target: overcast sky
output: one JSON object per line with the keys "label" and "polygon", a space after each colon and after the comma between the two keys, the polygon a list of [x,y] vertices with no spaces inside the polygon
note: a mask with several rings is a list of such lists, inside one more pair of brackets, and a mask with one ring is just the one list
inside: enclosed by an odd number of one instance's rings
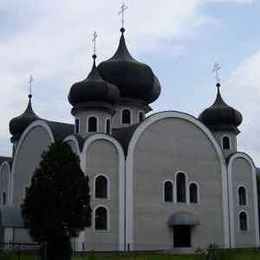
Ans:
{"label": "overcast sky", "polygon": [[[221,63],[222,94],[225,100],[243,114],[244,119],[240,128],[239,143],[239,150],[246,152],[254,158],[256,164],[260,166],[260,124],[258,120],[260,113],[260,35],[259,27],[260,19],[260,0],[165,0],[161,1],[149,0],[129,0],[125,2],[129,7],[126,14],[126,36],[128,47],[134,57],[150,65],[162,83],[162,95],[152,106],[155,112],[166,110],[176,110],[186,112],[196,116],[214,101],[216,93],[215,79],[211,69],[215,61]],[[118,12],[121,4],[121,0],[46,0],[42,1],[28,0],[0,0],[0,109],[1,113],[0,138],[0,155],[11,155],[8,126],[10,119],[22,113],[27,105],[28,81],[30,74],[34,76],[33,91],[33,107],[40,117],[58,121],[73,122],[67,97],[68,91],[73,83],[86,77],[91,67],[92,44],[91,39],[94,30],[98,33],[97,47],[98,61],[111,57],[116,49],[120,35],[120,19]]]}

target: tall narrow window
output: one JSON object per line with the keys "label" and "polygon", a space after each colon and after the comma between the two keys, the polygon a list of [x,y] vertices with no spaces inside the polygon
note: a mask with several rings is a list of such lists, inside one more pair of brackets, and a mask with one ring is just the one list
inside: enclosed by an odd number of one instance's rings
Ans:
{"label": "tall narrow window", "polygon": [[131,114],[129,109],[124,109],[122,112],[122,123],[125,124],[130,124],[131,122]]}
{"label": "tall narrow window", "polygon": [[144,119],[144,113],[143,112],[139,112],[139,122],[142,122]]}
{"label": "tall narrow window", "polygon": [[6,205],[6,192],[3,192],[2,197],[3,205]]}
{"label": "tall narrow window", "polygon": [[90,117],[88,120],[88,132],[96,132],[97,130],[97,118],[95,117]]}
{"label": "tall narrow window", "polygon": [[164,184],[164,201],[167,202],[173,202],[173,186],[172,182],[168,181],[167,180]]}
{"label": "tall narrow window", "polygon": [[111,123],[110,119],[107,119],[106,122],[106,133],[109,134],[110,134],[111,128]]}
{"label": "tall narrow window", "polygon": [[247,218],[247,214],[245,212],[241,212],[239,216],[240,228],[241,231],[247,231],[248,227]]}
{"label": "tall narrow window", "polygon": [[177,202],[186,202],[186,178],[184,174],[182,173],[178,173],[176,179],[177,196]]}
{"label": "tall narrow window", "polygon": [[98,207],[95,211],[95,230],[106,231],[108,228],[108,216],[107,209],[103,207]]}
{"label": "tall narrow window", "polygon": [[230,148],[230,141],[229,137],[225,136],[224,138],[223,136],[223,149],[225,150],[229,150]]}
{"label": "tall narrow window", "polygon": [[79,133],[79,126],[80,122],[79,119],[76,119],[75,122],[75,130],[76,134]]}
{"label": "tall narrow window", "polygon": [[246,189],[243,187],[239,187],[238,191],[239,199],[239,205],[241,206],[245,206],[247,203],[246,193]]}
{"label": "tall narrow window", "polygon": [[98,176],[95,180],[95,197],[98,198],[104,199],[108,198],[108,182],[106,177],[104,176]]}
{"label": "tall narrow window", "polygon": [[191,183],[193,184],[190,184],[189,190],[190,194],[190,203],[198,203],[198,188],[196,184],[195,183]]}

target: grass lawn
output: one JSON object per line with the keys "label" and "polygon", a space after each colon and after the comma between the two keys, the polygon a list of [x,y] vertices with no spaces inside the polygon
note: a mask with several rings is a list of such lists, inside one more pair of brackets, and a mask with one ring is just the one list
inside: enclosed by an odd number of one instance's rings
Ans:
{"label": "grass lawn", "polygon": [[[92,254],[94,255],[82,256],[76,256],[71,260],[207,260],[206,256],[196,255],[182,255],[150,254],[145,255],[141,254],[132,254],[112,255]],[[234,250],[218,250],[217,257],[216,255],[216,260],[260,260],[260,250],[250,249],[238,249]],[[39,256],[21,255],[13,254],[9,255],[5,254],[0,254],[0,260],[40,260]]]}

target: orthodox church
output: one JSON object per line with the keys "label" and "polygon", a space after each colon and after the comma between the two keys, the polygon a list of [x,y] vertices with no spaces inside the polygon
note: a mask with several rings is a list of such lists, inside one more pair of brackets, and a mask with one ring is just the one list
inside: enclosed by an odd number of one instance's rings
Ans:
{"label": "orthodox church", "polygon": [[198,118],[187,113],[176,111],[164,111],[152,113],[151,103],[159,98],[161,90],[160,82],[150,67],[134,58],[128,50],[125,38],[125,29],[122,28],[118,48],[111,58],[96,65],[96,54],[93,55],[93,67],[87,78],[73,84],[68,95],[68,100],[72,107],[71,113],[75,119],[74,124],[49,121],[35,114],[32,107],[32,98],[30,94],[28,105],[24,113],[10,121],[9,125],[13,150],[12,158],[0,157],[0,194],[1,212],[0,216],[1,238],[2,242],[27,242],[32,241],[23,226],[20,207],[25,194],[25,188],[30,185],[31,178],[41,159],[42,152],[47,150],[50,144],[58,140],[62,140],[70,145],[72,151],[79,156],[82,170],[90,178],[91,204],[93,212],[93,219],[91,227],[85,229],[73,242],[75,250],[167,250],[207,248],[211,244],[215,244],[222,248],[259,247],[259,231],[258,202],[256,178],[256,166],[250,156],[237,150],[237,137],[240,132],[238,128],[242,121],[241,113],[225,103],[221,95],[221,87],[218,82],[215,102],[203,111]]}

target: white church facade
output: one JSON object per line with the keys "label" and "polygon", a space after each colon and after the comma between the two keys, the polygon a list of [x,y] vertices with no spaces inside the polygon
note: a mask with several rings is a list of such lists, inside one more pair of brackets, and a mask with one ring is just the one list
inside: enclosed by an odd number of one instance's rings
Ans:
{"label": "white church facade", "polygon": [[2,242],[29,242],[30,238],[23,226],[20,207],[34,171],[39,164],[43,151],[47,150],[49,145],[57,140],[62,140],[70,145],[71,149],[79,156],[82,170],[89,178],[91,205],[93,212],[91,227],[85,229],[73,243],[77,250],[170,250],[176,248],[206,248],[213,243],[222,248],[259,247],[259,224],[256,173],[257,168],[250,156],[237,150],[238,127],[242,122],[242,114],[224,102],[221,96],[219,82],[217,86],[217,95],[214,104],[203,111],[198,118],[186,113],[175,111],[164,111],[152,114],[150,104],[159,97],[161,90],[159,81],[149,66],[134,59],[128,51],[125,40],[125,31],[122,27],[119,45],[113,57],[96,65],[96,55],[93,55],[93,67],[87,78],[74,84],[67,98],[72,106],[72,114],[75,118],[75,124],[69,124],[42,119],[33,112],[30,95],[27,109],[23,114],[10,121],[10,132],[12,136],[13,153],[12,157],[0,157],[0,198],[1,208],[0,221]]}

